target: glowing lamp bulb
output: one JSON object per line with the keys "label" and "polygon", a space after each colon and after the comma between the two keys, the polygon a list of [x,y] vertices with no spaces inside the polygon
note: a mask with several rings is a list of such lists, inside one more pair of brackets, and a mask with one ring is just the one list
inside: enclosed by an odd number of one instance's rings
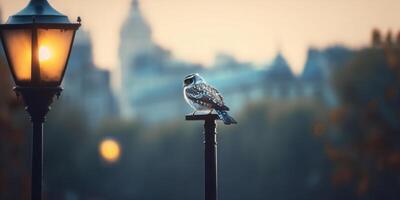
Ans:
{"label": "glowing lamp bulb", "polygon": [[112,139],[104,139],[100,144],[99,149],[101,157],[106,161],[111,163],[116,162],[119,158],[121,153],[121,149],[119,143],[116,141]]}
{"label": "glowing lamp bulb", "polygon": [[39,61],[46,61],[50,59],[52,55],[50,49],[46,46],[41,46],[39,49]]}

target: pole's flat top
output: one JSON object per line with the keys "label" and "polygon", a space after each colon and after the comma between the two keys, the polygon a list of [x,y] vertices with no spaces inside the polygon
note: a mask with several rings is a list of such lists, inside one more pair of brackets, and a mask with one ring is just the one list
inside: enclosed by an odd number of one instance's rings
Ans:
{"label": "pole's flat top", "polygon": [[217,114],[213,113],[210,114],[209,111],[205,112],[201,111],[196,111],[195,113],[187,114],[185,117],[185,119],[189,121],[203,120],[220,120],[219,116]]}

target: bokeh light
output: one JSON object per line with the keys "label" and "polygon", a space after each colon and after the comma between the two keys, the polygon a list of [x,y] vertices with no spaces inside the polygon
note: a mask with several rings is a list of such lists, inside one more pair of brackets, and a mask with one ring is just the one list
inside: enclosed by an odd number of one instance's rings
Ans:
{"label": "bokeh light", "polygon": [[119,160],[121,153],[121,149],[120,145],[117,140],[111,139],[105,139],[100,143],[99,147],[99,151],[101,158],[107,162],[112,163],[113,163]]}

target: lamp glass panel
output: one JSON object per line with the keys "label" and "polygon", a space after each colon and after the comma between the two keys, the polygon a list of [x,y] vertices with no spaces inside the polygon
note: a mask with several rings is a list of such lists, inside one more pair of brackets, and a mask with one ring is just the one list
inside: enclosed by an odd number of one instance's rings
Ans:
{"label": "lamp glass panel", "polygon": [[60,83],[63,75],[64,70],[66,66],[67,61],[70,50],[74,32],[74,30],[54,29],[37,29],[38,43],[38,57],[40,68],[40,76],[42,82],[55,82]]}
{"label": "lamp glass panel", "polygon": [[31,72],[32,52],[31,54],[32,48],[32,40],[31,42],[32,34],[31,29],[10,29],[2,31],[4,43],[6,43],[2,45],[4,45],[8,53],[8,61],[17,84],[23,82],[29,82],[31,79]]}

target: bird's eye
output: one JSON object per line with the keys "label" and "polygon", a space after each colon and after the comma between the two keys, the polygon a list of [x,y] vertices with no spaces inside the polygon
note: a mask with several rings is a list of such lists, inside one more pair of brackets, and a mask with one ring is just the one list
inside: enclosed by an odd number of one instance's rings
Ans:
{"label": "bird's eye", "polygon": [[191,79],[185,79],[184,81],[185,85],[188,85],[192,83],[193,82],[193,78],[189,78]]}

